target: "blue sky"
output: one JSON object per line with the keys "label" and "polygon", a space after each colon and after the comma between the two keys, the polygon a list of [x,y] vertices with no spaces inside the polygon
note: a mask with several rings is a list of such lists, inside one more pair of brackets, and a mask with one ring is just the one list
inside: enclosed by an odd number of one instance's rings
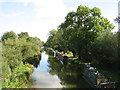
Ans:
{"label": "blue sky", "polygon": [[112,20],[115,19],[117,17],[118,13],[118,1],[120,0],[0,0],[0,38],[5,31],[11,31],[11,30],[17,33],[24,32],[28,32],[31,36],[35,37],[36,36],[40,38],[41,40],[45,41],[47,40],[47,36],[50,30],[55,29],[57,29],[57,26],[61,24],[64,20],[64,18],[70,10],[71,11],[75,11],[79,5],[83,5],[87,6],[91,8],[96,7],[100,8],[103,16],[109,19],[116,27],[113,31],[117,31],[117,24]]}

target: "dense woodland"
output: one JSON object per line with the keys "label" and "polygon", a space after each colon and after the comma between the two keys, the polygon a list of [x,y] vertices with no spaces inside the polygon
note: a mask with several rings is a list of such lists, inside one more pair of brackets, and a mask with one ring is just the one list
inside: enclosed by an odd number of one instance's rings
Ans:
{"label": "dense woodland", "polygon": [[40,50],[41,52],[41,47],[43,44],[43,43],[39,38],[35,37],[30,37],[28,33],[26,32],[21,32],[20,34],[16,35],[16,33],[12,31],[4,33],[1,39],[2,49],[2,87],[5,88],[23,88],[28,87],[28,82],[30,85],[30,81],[31,79],[29,77],[32,72],[33,72],[33,68],[32,64],[38,60],[39,60],[39,57],[41,53]]}

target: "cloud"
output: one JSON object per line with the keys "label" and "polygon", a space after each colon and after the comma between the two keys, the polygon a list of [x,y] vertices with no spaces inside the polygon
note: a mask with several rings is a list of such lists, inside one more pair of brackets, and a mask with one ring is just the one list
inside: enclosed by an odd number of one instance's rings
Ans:
{"label": "cloud", "polygon": [[[0,2],[14,2],[23,3],[25,7],[26,8],[32,5],[32,9],[35,11],[33,12],[33,11],[29,9],[27,10],[29,11],[20,12],[20,11],[8,14],[1,14],[0,17],[8,17],[8,18],[12,17],[11,20],[12,22],[10,24],[2,25],[0,28],[0,29],[5,31],[6,30],[13,30],[17,33],[24,32],[29,32],[30,36],[36,36],[40,38],[41,40],[45,41],[47,40],[47,36],[50,30],[55,29],[57,29],[57,26],[61,24],[64,20],[64,18],[70,10],[71,11],[75,11],[77,7],[76,4],[73,8],[73,6],[66,7],[68,6],[64,3],[67,2],[69,2],[75,4],[73,3],[82,2],[108,2],[108,0],[65,0],[66,1],[60,0],[0,0]],[[113,15],[108,14],[110,15],[105,15],[106,18],[108,16],[112,22]],[[17,18],[15,22],[13,19],[15,17],[19,16],[22,15],[20,18],[21,19]],[[33,16],[27,13],[35,13],[34,14]],[[26,19],[26,18],[28,15],[30,19]],[[111,2],[114,0],[109,0]],[[21,14],[25,14],[23,15]],[[23,18],[25,19],[22,19]],[[21,22],[23,23],[20,23]]]}
{"label": "cloud", "polygon": [[94,2],[118,2],[120,0],[65,0],[65,2],[85,2],[89,3]]}
{"label": "cloud", "polygon": [[36,10],[36,13],[38,17],[54,17],[63,16],[64,12],[65,13],[67,9],[65,5],[64,4],[63,0],[0,0],[0,2],[9,2],[7,1],[12,2],[20,2],[24,3],[25,7],[26,6],[30,3],[31,3],[35,6]]}
{"label": "cloud", "polygon": [[31,3],[35,6],[36,16],[39,18],[60,18],[65,16],[67,9],[67,8],[64,4],[63,0],[14,0],[12,1],[19,2],[23,2],[26,7],[29,3]]}
{"label": "cloud", "polygon": [[[27,5],[30,3],[32,3],[34,5],[36,14],[35,14],[36,16],[34,17],[39,18],[37,19],[42,21],[37,26],[40,30],[44,30],[42,32],[43,35],[41,35],[42,40],[44,37],[44,42],[46,38],[47,40],[47,34],[48,34],[50,30],[55,29],[57,29],[57,26],[61,24],[64,20],[64,18],[66,15],[68,11],[67,7],[65,6],[63,0],[31,0],[27,2],[24,2],[26,6]],[[40,32],[39,30],[38,32]]]}
{"label": "cloud", "polygon": [[[64,20],[64,18],[66,15],[68,10],[66,6],[64,4],[63,0],[0,0],[0,2],[14,2],[23,3],[26,9],[29,4],[31,3],[34,8],[34,12],[35,10],[34,16],[30,17],[33,18],[34,18],[34,23],[30,18],[30,21],[25,21],[25,20],[21,22],[25,22],[30,25],[17,24],[13,21],[15,23],[10,23],[12,24],[7,26],[10,28],[10,31],[12,26],[13,30],[21,31],[25,30],[29,32],[30,34],[30,35],[39,37],[43,40],[46,41],[48,32],[53,29],[57,29],[57,26],[61,24]],[[5,14],[1,14],[0,16],[5,17],[9,17],[7,18],[14,17],[18,16],[25,13],[23,12],[18,13],[14,12],[16,13]],[[30,23],[30,24],[26,22],[31,22],[32,22],[32,24]],[[18,20],[17,23],[19,22]],[[26,13],[25,15],[27,15]]]}
{"label": "cloud", "polygon": [[[58,76],[55,75],[53,76],[46,72],[41,72],[43,71],[35,72],[35,70],[31,76],[34,80],[33,84],[34,82],[34,88],[62,88],[63,87],[60,83],[60,79],[59,81]],[[51,83],[51,81],[53,82],[55,83]]]}
{"label": "cloud", "polygon": [[0,17],[3,17],[10,18],[18,16],[24,14],[24,12],[12,12],[14,13],[4,14],[5,13],[0,14]]}

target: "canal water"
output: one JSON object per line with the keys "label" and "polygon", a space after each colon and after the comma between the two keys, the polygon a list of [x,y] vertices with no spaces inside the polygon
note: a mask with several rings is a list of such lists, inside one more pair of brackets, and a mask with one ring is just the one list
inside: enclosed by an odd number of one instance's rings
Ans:
{"label": "canal water", "polygon": [[31,76],[33,80],[33,88],[87,88],[89,87],[87,83],[83,80],[80,72],[82,72],[77,68],[76,68],[74,64],[68,63],[70,64],[63,64],[62,61],[61,61],[57,58],[53,56],[46,53],[46,51],[44,51],[43,53],[42,51],[40,63],[38,65],[36,69],[34,66],[34,71]]}

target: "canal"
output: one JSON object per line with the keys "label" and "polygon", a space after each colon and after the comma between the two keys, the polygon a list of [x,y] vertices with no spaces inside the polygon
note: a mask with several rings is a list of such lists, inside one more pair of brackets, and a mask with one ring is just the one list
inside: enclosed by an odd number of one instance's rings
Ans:
{"label": "canal", "polygon": [[89,88],[88,84],[84,81],[81,74],[81,70],[77,67],[78,68],[74,67],[77,65],[75,64],[70,63],[66,64],[62,63],[62,61],[52,55],[48,54],[45,50],[41,55],[41,59],[37,67],[34,67],[34,71],[31,76],[33,80],[33,88]]}

